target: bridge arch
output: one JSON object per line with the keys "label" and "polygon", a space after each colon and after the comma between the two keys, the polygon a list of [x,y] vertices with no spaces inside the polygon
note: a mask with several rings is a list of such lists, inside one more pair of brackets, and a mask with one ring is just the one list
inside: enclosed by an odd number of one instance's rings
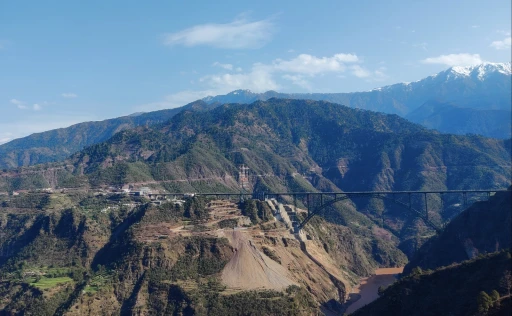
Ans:
{"label": "bridge arch", "polygon": [[377,194],[365,195],[367,196],[356,195],[352,196],[346,195],[339,197],[325,203],[308,214],[308,215],[298,226],[299,230],[303,228],[312,218],[320,213],[324,209],[338,202],[348,200],[354,197],[377,198],[386,201],[390,201],[397,205],[415,213],[418,217],[422,219],[425,224],[433,228],[438,234],[442,229],[432,222],[421,212],[415,209],[410,205],[395,199],[387,197],[382,195]]}

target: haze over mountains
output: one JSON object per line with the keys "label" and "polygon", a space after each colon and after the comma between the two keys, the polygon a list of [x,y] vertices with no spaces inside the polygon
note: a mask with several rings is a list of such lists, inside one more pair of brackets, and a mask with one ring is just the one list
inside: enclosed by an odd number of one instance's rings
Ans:
{"label": "haze over mountains", "polygon": [[238,90],[225,95],[207,97],[202,100],[208,103],[249,103],[259,100],[266,100],[272,97],[294,99],[301,99],[322,100],[345,105],[351,107],[405,116],[419,107],[424,103],[430,100],[453,102],[462,107],[491,110],[510,110],[511,90],[511,63],[487,63],[476,66],[460,67],[454,67],[415,82],[407,83],[400,83],[364,92],[342,93],[281,93],[273,91],[268,91],[264,93],[256,93],[246,90]]}
{"label": "haze over mountains", "polygon": [[470,67],[453,67],[440,73],[412,83],[401,83],[365,92],[339,93],[288,94],[271,91],[263,93],[253,93],[247,90],[238,90],[225,95],[203,98],[203,103],[197,102],[178,108],[134,115],[98,122],[82,123],[66,128],[35,134],[0,145],[0,168],[11,168],[61,160],[75,152],[90,145],[105,141],[119,131],[138,126],[146,126],[164,122],[183,109],[209,109],[223,103],[246,103],[273,98],[323,100],[352,107],[387,113],[400,115],[412,121],[444,133],[465,134],[476,134],[503,139],[511,137],[511,114],[510,110],[511,90],[511,63],[487,63],[478,66]]}
{"label": "haze over mountains", "polygon": [[[511,137],[511,63],[486,63],[477,66],[459,67],[453,67],[437,74],[412,83],[400,83],[364,92],[344,93],[280,93],[273,91],[262,93],[253,93],[247,90],[238,90],[225,95],[203,98],[204,102],[231,103],[250,103],[256,100],[266,100],[273,97],[280,98],[322,100],[345,105],[351,107],[399,115],[429,128],[435,129],[445,133],[463,134],[468,133],[478,134],[490,137],[507,138]],[[433,102],[444,105],[434,107],[430,106]],[[479,118],[467,120],[468,115]]]}

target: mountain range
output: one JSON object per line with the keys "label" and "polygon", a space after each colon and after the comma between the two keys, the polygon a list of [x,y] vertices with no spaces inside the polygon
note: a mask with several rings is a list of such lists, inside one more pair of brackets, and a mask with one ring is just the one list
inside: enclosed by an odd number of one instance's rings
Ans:
{"label": "mountain range", "polygon": [[183,110],[193,108],[207,110],[225,103],[251,103],[258,100],[267,100],[271,98],[322,100],[345,105],[350,107],[401,115],[412,121],[444,133],[465,134],[478,134],[490,137],[505,139],[511,137],[511,63],[499,64],[486,63],[478,66],[470,67],[453,67],[440,73],[412,83],[402,83],[384,87],[365,92],[343,93],[288,94],[271,91],[263,93],[254,93],[247,90],[238,90],[225,95],[209,97],[178,108],[134,115],[97,122],[80,123],[70,127],[35,134],[0,145],[0,168],[12,168],[40,163],[59,161],[88,146],[107,140],[119,131],[139,126],[146,126],[164,122]]}
{"label": "mountain range", "polygon": [[[175,192],[238,192],[240,188],[238,180],[238,167],[244,163],[250,170],[250,190],[261,192],[420,190],[441,190],[495,188],[504,188],[510,186],[510,140],[506,141],[475,136],[461,136],[438,134],[397,116],[352,108],[321,101],[271,99],[267,101],[258,101],[249,105],[225,104],[208,111],[185,110],[179,113],[163,124],[121,131],[105,142],[87,147],[63,162],[15,169],[0,173],[0,191],[9,192],[19,190],[49,188],[68,189],[107,188],[111,186],[149,186],[156,190]],[[352,225],[361,220],[359,211],[383,225],[402,241],[401,250],[410,256],[421,242],[416,236],[429,234],[429,230],[418,218],[389,202],[383,203],[373,200],[355,201],[340,206],[344,212],[327,211],[326,216],[332,222]],[[457,196],[449,196],[443,199],[434,198],[429,201],[429,218],[441,226],[463,209]],[[420,196],[413,199],[414,208],[422,208]]]}
{"label": "mountain range", "polygon": [[273,91],[268,91],[264,93],[254,93],[248,90],[238,90],[225,95],[203,98],[204,102],[231,103],[251,103],[257,100],[266,100],[274,97],[292,99],[299,99],[322,100],[345,105],[351,107],[405,116],[416,109],[429,100],[435,100],[455,103],[461,107],[491,110],[489,109],[510,110],[511,102],[511,63],[486,63],[477,66],[459,67],[454,67],[415,82],[407,83],[400,83],[364,92],[342,93],[281,93]]}
{"label": "mountain range", "polygon": [[[269,201],[208,201],[196,198],[157,205],[143,197],[104,193],[124,187],[148,187],[155,192],[240,192],[239,165],[249,167],[247,190],[256,192],[317,191],[445,190],[511,187],[511,140],[471,135],[442,134],[393,114],[387,114],[325,101],[273,97],[244,104],[208,99],[196,101],[182,108],[142,114],[35,135],[6,145],[12,167],[19,163],[25,149],[32,150],[27,164],[48,161],[44,164],[7,169],[0,171],[0,275],[0,312],[52,315],[109,314],[281,314],[311,314],[320,309],[336,312],[359,277],[370,275],[376,267],[402,266],[410,258],[406,271],[412,273],[381,293],[383,297],[357,313],[401,315],[424,314],[444,312],[471,314],[484,307],[499,314],[510,305],[510,298],[489,300],[479,291],[507,293],[497,286],[510,264],[510,253],[482,254],[507,247],[510,235],[502,231],[510,222],[510,196],[501,193],[464,211],[460,195],[430,196],[428,216],[437,226],[446,226],[439,236],[411,211],[379,199],[352,199],[328,208],[305,227],[304,239],[297,240],[284,222],[274,221]],[[254,282],[246,281],[242,290],[232,284],[264,266],[271,270],[269,280],[283,282],[274,290],[251,290]],[[427,113],[460,107],[451,101],[425,101],[417,111]],[[451,71],[452,78],[479,76],[457,67]],[[288,200],[278,196],[279,202],[305,208],[305,199]],[[250,102],[251,92],[236,91],[230,94]],[[421,196],[412,197],[412,208],[420,209],[424,206]],[[463,280],[469,284],[454,300],[453,295]],[[482,198],[476,195],[468,195],[470,204]],[[36,190],[49,188],[56,189],[51,195]],[[439,266],[469,258],[469,261],[443,267]],[[504,111],[499,109],[468,109],[476,111]],[[409,196],[395,196],[400,203]],[[481,71],[481,81],[490,76]],[[436,258],[448,251],[451,256]],[[301,219],[305,211],[294,214]]]}

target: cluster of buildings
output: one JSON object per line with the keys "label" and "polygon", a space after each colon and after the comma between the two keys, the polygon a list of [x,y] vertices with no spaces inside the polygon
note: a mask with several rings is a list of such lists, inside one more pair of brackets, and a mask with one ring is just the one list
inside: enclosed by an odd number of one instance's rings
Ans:
{"label": "cluster of buildings", "polygon": [[130,185],[126,185],[121,187],[116,187],[112,186],[107,189],[107,192],[112,193],[124,194],[128,195],[139,196],[146,196],[155,193],[153,190],[148,187],[144,187],[136,188]]}

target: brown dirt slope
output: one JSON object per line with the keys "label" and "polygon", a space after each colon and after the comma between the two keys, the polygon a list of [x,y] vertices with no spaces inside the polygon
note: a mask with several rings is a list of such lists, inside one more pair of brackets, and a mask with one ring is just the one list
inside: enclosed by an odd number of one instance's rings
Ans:
{"label": "brown dirt slope", "polygon": [[231,244],[235,249],[235,254],[227,264],[222,272],[222,280],[229,288],[248,289],[268,289],[281,290],[296,283],[290,280],[288,272],[285,268],[266,256],[258,250],[247,235],[242,231],[235,230],[233,231],[226,231],[225,234]]}

